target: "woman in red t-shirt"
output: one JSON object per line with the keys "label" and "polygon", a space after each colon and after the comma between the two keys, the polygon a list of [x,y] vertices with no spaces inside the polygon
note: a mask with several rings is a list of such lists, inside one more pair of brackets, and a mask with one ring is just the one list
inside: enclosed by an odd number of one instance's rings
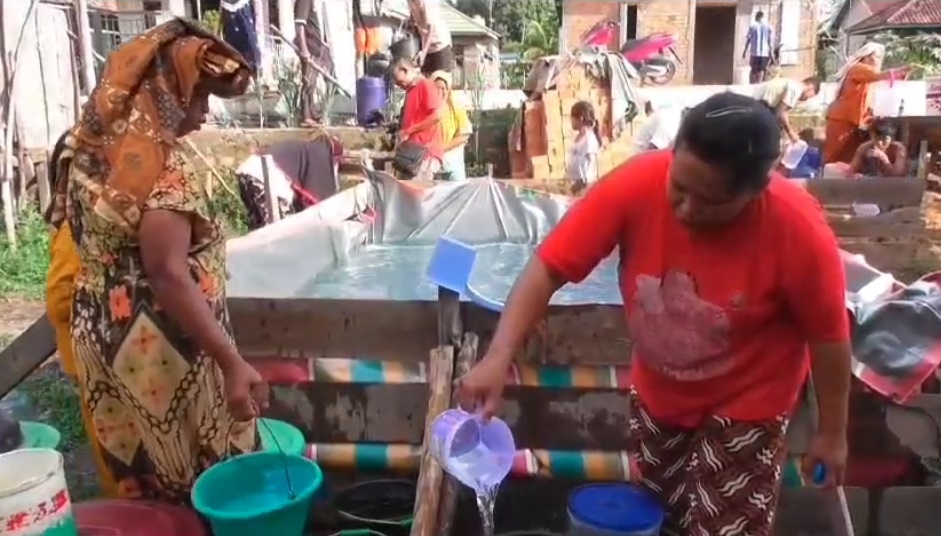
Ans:
{"label": "woman in red t-shirt", "polygon": [[667,528],[682,534],[770,534],[785,451],[785,429],[809,370],[818,392],[820,424],[804,462],[805,475],[819,463],[827,467],[827,486],[841,482],[846,456],[846,428],[850,370],[849,330],[844,298],[844,275],[837,242],[818,204],[804,189],[770,171],[780,153],[780,130],[772,111],[753,98],[722,92],[688,111],[672,151],[648,152],[631,159],[605,177],[576,204],[544,240],[514,286],[486,357],[461,380],[460,393],[464,406],[476,405],[489,415],[497,409],[512,358],[533,325],[545,314],[552,294],[564,284],[581,281],[617,247],[621,258],[620,290],[634,348],[631,371],[631,454],[637,459],[644,484],[663,501],[668,511]]}

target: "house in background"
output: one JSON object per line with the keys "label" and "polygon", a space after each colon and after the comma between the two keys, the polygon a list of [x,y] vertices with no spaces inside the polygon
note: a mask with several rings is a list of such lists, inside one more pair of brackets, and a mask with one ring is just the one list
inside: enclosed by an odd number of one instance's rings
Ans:
{"label": "house in background", "polygon": [[736,80],[736,73],[744,73],[748,60],[741,58],[747,32],[758,10],[765,12],[782,45],[781,76],[800,78],[814,74],[818,27],[817,3],[804,0],[660,0],[654,1],[632,0],[568,0],[563,3],[563,37],[568,48],[577,46],[585,32],[595,24],[604,20],[619,21],[621,30],[621,41],[643,37],[658,32],[675,33],[678,39],[677,52],[682,62],[672,83],[677,85],[688,84],[733,84]]}
{"label": "house in background", "polygon": [[868,37],[875,33],[891,30],[911,31],[941,31],[941,3],[937,0],[844,0],[840,9],[831,21],[827,30],[828,36],[836,42],[838,51],[845,55],[851,53],[864,43]]}
{"label": "house in background", "polygon": [[918,31],[941,32],[941,0],[844,0],[832,19],[822,31],[821,40],[829,49],[826,59],[826,72],[834,72],[843,62],[845,57],[856,50],[875,34],[886,31],[914,32]]}

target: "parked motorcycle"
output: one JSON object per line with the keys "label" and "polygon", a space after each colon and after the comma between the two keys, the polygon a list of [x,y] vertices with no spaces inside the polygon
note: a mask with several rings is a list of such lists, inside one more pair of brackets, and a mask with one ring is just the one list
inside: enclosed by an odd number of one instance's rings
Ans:
{"label": "parked motorcycle", "polygon": [[[630,39],[621,47],[620,52],[625,59],[637,70],[643,83],[661,85],[669,83],[675,76],[678,65],[683,64],[675,50],[677,38],[674,34],[666,33],[656,33],[640,39]],[[616,40],[618,23],[611,21],[604,21],[595,25],[583,35],[581,46],[599,49],[607,49]]]}
{"label": "parked motorcycle", "polygon": [[656,33],[643,38],[628,40],[621,49],[622,54],[638,71],[643,80],[654,85],[662,85],[668,83],[675,77],[677,66],[683,64],[675,50],[677,39],[674,34],[666,33]]}

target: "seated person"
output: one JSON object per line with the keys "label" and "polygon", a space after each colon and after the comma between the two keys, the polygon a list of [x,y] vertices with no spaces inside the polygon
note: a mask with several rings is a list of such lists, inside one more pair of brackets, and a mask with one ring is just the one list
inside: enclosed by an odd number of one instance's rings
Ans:
{"label": "seated person", "polygon": [[647,119],[640,127],[634,138],[635,149],[639,152],[667,149],[671,148],[687,110],[686,108],[666,108],[655,111],[648,101],[646,105]]}
{"label": "seated person", "polygon": [[875,119],[870,130],[870,141],[863,144],[858,148],[850,165],[850,172],[854,174],[883,177],[902,177],[906,175],[908,164],[907,150],[903,144],[894,140],[895,132],[894,126],[887,119]]}

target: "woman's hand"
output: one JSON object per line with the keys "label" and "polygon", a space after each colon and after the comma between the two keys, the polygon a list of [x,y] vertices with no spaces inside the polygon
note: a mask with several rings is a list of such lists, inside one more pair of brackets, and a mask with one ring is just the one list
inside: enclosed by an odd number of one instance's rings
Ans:
{"label": "woman's hand", "polygon": [[883,163],[890,164],[890,160],[886,152],[878,148],[874,147],[869,150],[869,156],[877,159]]}
{"label": "woman's hand", "polygon": [[[818,432],[811,442],[808,451],[802,460],[801,472],[805,481],[824,487],[842,486],[848,451],[846,433],[828,433]],[[824,471],[824,480],[820,482],[814,482],[818,466],[822,466]]]}
{"label": "woman's hand", "polygon": [[467,410],[481,410],[485,419],[491,418],[498,410],[502,402],[502,395],[509,369],[510,360],[500,356],[488,354],[465,375],[459,379],[457,387],[460,406]]}
{"label": "woman's hand", "polygon": [[236,421],[247,421],[259,416],[261,411],[267,409],[269,401],[269,389],[267,384],[256,370],[242,358],[238,358],[228,367],[222,367],[224,382],[224,394],[229,412]]}

